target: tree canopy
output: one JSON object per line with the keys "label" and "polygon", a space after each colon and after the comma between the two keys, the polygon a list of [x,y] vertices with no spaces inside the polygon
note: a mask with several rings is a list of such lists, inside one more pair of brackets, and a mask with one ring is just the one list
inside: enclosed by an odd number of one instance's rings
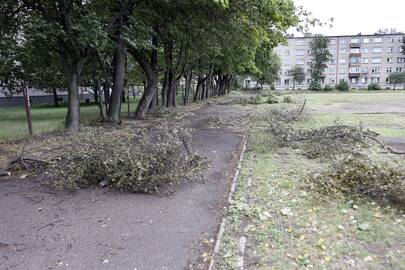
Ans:
{"label": "tree canopy", "polygon": [[68,91],[68,113],[66,119],[66,129],[73,130],[79,129],[80,113],[79,87],[91,88],[100,105],[100,115],[106,120],[119,123],[122,98],[126,87],[131,84],[143,84],[142,97],[134,114],[135,118],[141,119],[159,106],[176,107],[179,93],[184,104],[217,95],[225,95],[235,84],[236,75],[254,75],[261,82],[271,83],[278,79],[280,61],[271,50],[285,39],[285,33],[292,26],[298,27],[304,17],[301,9],[295,7],[292,0],[233,0],[178,0],[174,1],[160,0],[116,0],[44,0],[40,1],[28,0],[11,1],[5,0],[0,5],[1,22],[0,31],[0,79],[9,90],[12,81],[45,89],[62,88]]}

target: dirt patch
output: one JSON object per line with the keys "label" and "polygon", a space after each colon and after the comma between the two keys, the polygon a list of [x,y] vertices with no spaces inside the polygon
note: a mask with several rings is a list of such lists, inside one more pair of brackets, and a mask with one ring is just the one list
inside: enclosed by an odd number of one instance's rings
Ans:
{"label": "dirt patch", "polygon": [[186,127],[193,127],[193,148],[211,163],[207,181],[176,186],[175,194],[161,196],[124,193],[108,189],[91,188],[71,193],[56,193],[40,185],[40,181],[33,179],[10,179],[0,181],[0,264],[3,269],[103,269],[183,269],[192,265],[196,268],[205,269],[207,259],[201,255],[211,248],[211,240],[215,237],[223,211],[241,140],[241,131],[232,127],[215,126],[207,127],[204,123],[204,118],[224,115],[225,121],[230,121],[232,117],[243,117],[244,112],[234,106],[218,106],[214,105],[200,108],[184,119]]}

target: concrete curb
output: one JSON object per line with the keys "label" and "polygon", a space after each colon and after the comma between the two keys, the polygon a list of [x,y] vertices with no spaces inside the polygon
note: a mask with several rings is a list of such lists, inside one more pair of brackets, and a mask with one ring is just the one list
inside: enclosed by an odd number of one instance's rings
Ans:
{"label": "concrete curb", "polygon": [[[237,185],[240,173],[242,167],[242,163],[244,155],[246,149],[247,139],[247,135],[245,135],[242,140],[242,148],[241,152],[232,182],[231,188],[230,191],[227,202],[227,208],[226,206],[227,209],[231,201]],[[215,260],[219,252],[220,247],[222,242],[222,240],[225,230],[227,220],[225,216],[226,215],[224,215],[221,222],[214,249],[212,256],[211,262],[210,262],[208,270],[214,270]]]}

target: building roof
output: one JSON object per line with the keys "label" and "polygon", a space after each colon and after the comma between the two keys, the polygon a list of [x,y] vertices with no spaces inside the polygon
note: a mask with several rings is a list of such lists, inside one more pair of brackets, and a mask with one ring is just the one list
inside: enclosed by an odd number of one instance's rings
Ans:
{"label": "building roof", "polygon": [[[400,33],[385,34],[381,34],[377,33],[373,34],[362,34],[344,35],[327,35],[326,37],[332,38],[351,37],[373,37],[380,36],[378,37],[391,36],[405,36],[405,33],[399,32]],[[315,36],[307,36],[299,37],[287,36],[287,39],[303,39],[312,38]]]}

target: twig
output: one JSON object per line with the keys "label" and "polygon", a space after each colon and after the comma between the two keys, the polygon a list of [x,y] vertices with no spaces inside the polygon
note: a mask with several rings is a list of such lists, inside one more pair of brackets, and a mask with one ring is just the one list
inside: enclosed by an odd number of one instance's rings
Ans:
{"label": "twig", "polygon": [[47,224],[37,229],[36,231],[39,231],[49,226],[54,226],[55,224],[64,221],[61,219],[54,221]]}
{"label": "twig", "polygon": [[296,117],[297,117],[302,114],[302,113],[304,110],[306,105],[307,99],[305,99],[300,111],[299,112]]}
{"label": "twig", "polygon": [[400,152],[395,150],[388,146],[387,146],[382,142],[378,139],[374,137],[368,136],[366,136],[370,139],[376,142],[384,149],[389,151],[390,153],[395,154],[401,155],[405,155],[405,152]]}

